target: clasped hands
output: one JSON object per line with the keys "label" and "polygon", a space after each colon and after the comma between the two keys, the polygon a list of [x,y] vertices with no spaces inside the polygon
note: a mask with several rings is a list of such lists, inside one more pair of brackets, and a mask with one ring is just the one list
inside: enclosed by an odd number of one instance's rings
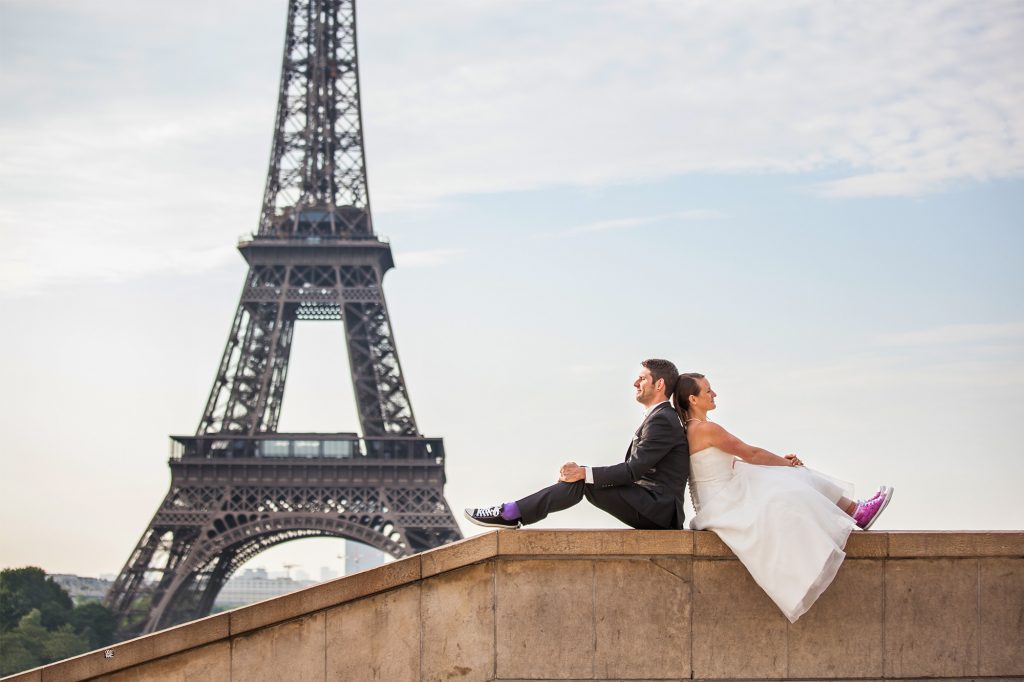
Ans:
{"label": "clasped hands", "polygon": [[585,467],[580,466],[574,462],[566,462],[560,469],[558,481],[562,482],[571,483],[585,479]]}

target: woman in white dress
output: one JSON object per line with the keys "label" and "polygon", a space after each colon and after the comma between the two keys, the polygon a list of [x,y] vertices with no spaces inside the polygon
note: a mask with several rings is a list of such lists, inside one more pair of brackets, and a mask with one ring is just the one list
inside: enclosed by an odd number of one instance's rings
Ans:
{"label": "woman in white dress", "polygon": [[892,488],[883,485],[870,500],[852,501],[838,482],[804,467],[802,461],[792,453],[783,457],[745,443],[706,417],[715,407],[716,394],[703,374],[689,373],[680,376],[672,400],[686,431],[690,454],[690,492],[696,514],[690,525],[695,530],[713,530],[733,551],[754,578],[792,623],[804,614],[831,583],[845,556],[843,549],[853,528],[869,529],[892,497]]}

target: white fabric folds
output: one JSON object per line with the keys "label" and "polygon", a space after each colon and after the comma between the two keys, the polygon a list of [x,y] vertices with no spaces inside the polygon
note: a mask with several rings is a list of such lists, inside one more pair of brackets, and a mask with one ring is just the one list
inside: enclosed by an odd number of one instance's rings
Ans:
{"label": "white fabric folds", "polygon": [[737,556],[754,578],[792,623],[805,613],[833,580],[845,556],[843,548],[856,523],[835,504],[843,496],[851,497],[849,486],[805,467],[752,466],[714,447],[691,454],[690,462],[690,490],[696,514],[690,525],[694,530],[713,530]]}

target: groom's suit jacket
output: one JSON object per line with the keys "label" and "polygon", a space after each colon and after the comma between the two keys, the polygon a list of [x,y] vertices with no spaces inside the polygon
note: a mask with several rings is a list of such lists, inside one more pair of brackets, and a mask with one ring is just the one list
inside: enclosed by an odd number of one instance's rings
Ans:
{"label": "groom's suit jacket", "polygon": [[627,450],[624,462],[610,466],[592,468],[594,485],[598,487],[620,486],[634,483],[643,488],[648,495],[639,497],[634,503],[639,513],[666,528],[684,528],[684,492],[689,472],[689,452],[684,430],[672,406],[666,402],[655,407],[638,428]]}

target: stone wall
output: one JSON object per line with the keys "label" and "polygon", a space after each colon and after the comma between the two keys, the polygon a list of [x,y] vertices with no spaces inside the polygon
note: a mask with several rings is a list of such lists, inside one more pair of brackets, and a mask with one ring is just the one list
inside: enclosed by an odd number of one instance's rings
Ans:
{"label": "stone wall", "polygon": [[98,679],[106,682],[231,680],[262,681],[386,680],[665,679],[1024,679],[1024,532],[927,533],[909,532],[862,532],[850,537],[847,559],[832,586],[804,617],[790,625],[713,533],[679,531],[518,531],[492,532],[361,573],[147,636],[8,678],[28,682]]}

